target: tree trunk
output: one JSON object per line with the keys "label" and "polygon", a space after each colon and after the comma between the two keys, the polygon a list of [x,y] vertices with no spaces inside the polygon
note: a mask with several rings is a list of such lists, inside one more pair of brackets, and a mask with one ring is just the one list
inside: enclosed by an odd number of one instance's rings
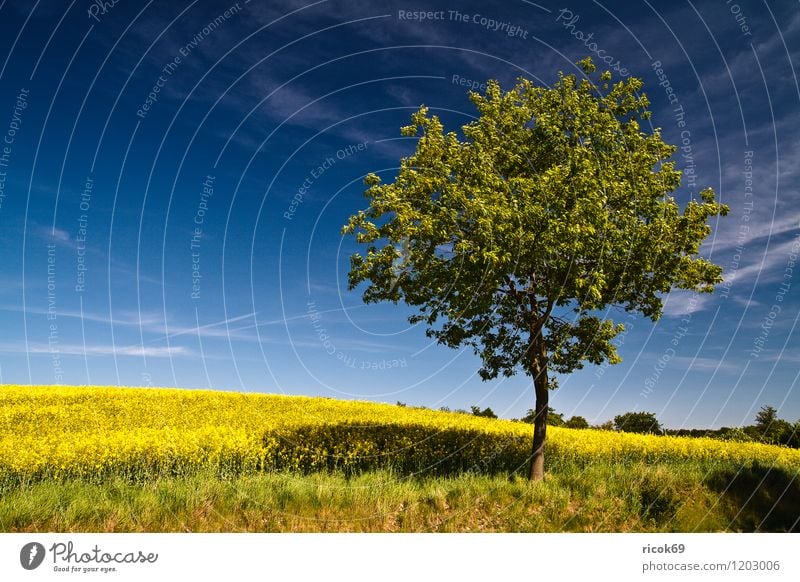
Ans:
{"label": "tree trunk", "polygon": [[544,446],[546,438],[547,419],[549,407],[549,392],[546,359],[546,351],[544,341],[540,331],[531,339],[530,360],[530,368],[533,379],[536,402],[535,407],[533,445],[529,479],[533,481],[541,481],[544,476]]}

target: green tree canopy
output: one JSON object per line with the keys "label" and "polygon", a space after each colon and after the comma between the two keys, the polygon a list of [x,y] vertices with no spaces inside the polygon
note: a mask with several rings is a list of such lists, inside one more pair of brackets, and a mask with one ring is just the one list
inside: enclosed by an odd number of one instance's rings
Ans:
{"label": "green tree canopy", "polygon": [[628,412],[614,417],[614,428],[619,431],[645,434],[652,433],[659,434],[663,430],[654,412]]}
{"label": "green tree canopy", "polygon": [[789,422],[779,418],[777,409],[769,405],[761,407],[755,418],[755,428],[757,433],[763,441],[775,444],[786,444],[790,446],[796,442],[796,427]]}
{"label": "green tree canopy", "polygon": [[756,414],[755,423],[756,428],[763,434],[767,433],[774,423],[778,420],[777,409],[769,405],[762,406],[758,413]]}
{"label": "green tree canopy", "polygon": [[376,173],[366,176],[368,208],[351,217],[343,230],[367,247],[351,256],[350,289],[365,283],[364,301],[402,301],[419,310],[409,320],[426,325],[428,336],[449,347],[471,346],[481,359],[480,375],[486,380],[522,371],[533,377],[536,399],[531,478],[542,478],[549,390],[556,386],[552,373],[569,373],[585,364],[621,361],[611,340],[625,328],[611,319],[613,306],[657,320],[662,312],[662,295],[675,287],[709,293],[721,279],[721,268],[698,255],[701,243],[711,231],[708,218],[728,212],[709,188],[681,208],[671,193],[679,186],[681,174],[671,157],[677,148],[664,142],[658,129],[648,132],[642,123],[651,117],[640,79],[631,77],[612,84],[609,71],[598,75],[588,58],[580,63],[585,75],[561,74],[551,87],[537,86],[525,78],[506,93],[496,81],[488,81],[485,94],[470,93],[479,117],[462,128],[462,136],[446,131],[441,121],[423,105],[401,134],[419,137],[414,154],[402,159],[395,181],[384,184]]}
{"label": "green tree canopy", "polygon": [[[565,422],[563,417],[563,413],[559,413],[553,408],[549,406],[547,416],[547,425],[552,426],[563,426]],[[531,424],[535,424],[536,412],[534,409],[528,409],[525,415],[519,420]]]}
{"label": "green tree canopy", "polygon": [[489,406],[482,410],[481,411],[480,407],[474,405],[469,408],[471,408],[471,413],[475,416],[483,417],[488,418],[497,419],[498,417]]}
{"label": "green tree canopy", "polygon": [[564,423],[564,427],[571,428],[585,429],[589,428],[589,423],[584,417],[580,416],[573,416]]}

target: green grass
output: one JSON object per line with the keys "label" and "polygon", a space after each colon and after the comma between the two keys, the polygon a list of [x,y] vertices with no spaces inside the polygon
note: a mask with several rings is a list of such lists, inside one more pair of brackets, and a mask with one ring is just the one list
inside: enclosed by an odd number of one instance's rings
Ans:
{"label": "green grass", "polygon": [[224,479],[206,474],[161,479],[139,484],[117,478],[100,484],[79,481],[43,482],[4,491],[0,500],[0,531],[199,532],[521,532],[792,531],[800,514],[800,488],[796,479],[787,473],[757,466],[710,472],[702,463],[615,466],[607,462],[586,467],[564,466],[554,468],[542,483],[531,483],[517,476],[464,474],[451,477],[406,477],[382,469],[350,477],[337,473],[315,473],[308,475],[273,473],[241,475]]}

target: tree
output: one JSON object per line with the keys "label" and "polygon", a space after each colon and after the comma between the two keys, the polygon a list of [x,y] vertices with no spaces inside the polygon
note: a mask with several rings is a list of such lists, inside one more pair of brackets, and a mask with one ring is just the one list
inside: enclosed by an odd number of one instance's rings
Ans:
{"label": "tree", "polygon": [[402,160],[394,183],[383,183],[374,172],[365,178],[368,208],[353,215],[343,229],[367,248],[350,256],[349,288],[365,283],[364,302],[401,301],[418,309],[409,322],[426,324],[428,336],[449,347],[470,346],[482,360],[481,376],[485,381],[522,370],[534,379],[535,411],[530,477],[543,478],[549,389],[557,387],[553,373],[567,374],[585,365],[621,362],[612,340],[625,328],[611,319],[610,308],[621,308],[657,320],[663,311],[662,295],[675,287],[709,293],[721,279],[721,268],[698,255],[701,243],[710,232],[709,217],[727,214],[727,207],[716,202],[711,188],[681,208],[671,194],[680,184],[681,173],[669,159],[677,149],[663,141],[658,129],[648,134],[639,123],[650,118],[641,80],[631,77],[611,85],[609,71],[596,77],[594,64],[588,58],[580,63],[584,76],[560,74],[553,87],[540,87],[523,78],[507,93],[490,79],[485,94],[469,93],[480,116],[462,128],[463,138],[444,130],[443,123],[424,106],[411,116],[412,124],[402,129],[402,136],[419,136],[414,154]]}
{"label": "tree", "polygon": [[762,406],[755,419],[755,428],[762,441],[773,444],[780,444],[792,446],[796,439],[795,427],[788,421],[778,418],[777,411],[773,406]]}
{"label": "tree", "polygon": [[762,435],[767,433],[778,418],[777,411],[774,407],[768,405],[762,407],[756,415],[755,422],[756,427]]}
{"label": "tree", "polygon": [[791,426],[791,431],[788,439],[787,446],[794,448],[800,448],[800,419]]}
{"label": "tree", "polygon": [[614,429],[620,431],[644,434],[655,433],[661,433],[663,429],[657,419],[655,413],[649,412],[629,412],[614,417]]}
{"label": "tree", "polygon": [[[563,426],[564,424],[563,413],[557,413],[555,409],[551,407],[548,407],[547,418],[547,426]],[[525,416],[520,419],[523,422],[531,424],[535,424],[536,412],[534,409],[528,409]]]}
{"label": "tree", "polygon": [[589,428],[589,423],[584,417],[580,416],[573,416],[564,423],[564,427],[570,428],[585,429]]}
{"label": "tree", "polygon": [[744,430],[739,427],[730,428],[728,427],[723,427],[719,434],[719,439],[734,442],[753,442],[754,439]]}
{"label": "tree", "polygon": [[486,407],[486,408],[482,410],[477,406],[471,406],[471,411],[474,416],[496,419],[499,417],[494,413],[490,407]]}

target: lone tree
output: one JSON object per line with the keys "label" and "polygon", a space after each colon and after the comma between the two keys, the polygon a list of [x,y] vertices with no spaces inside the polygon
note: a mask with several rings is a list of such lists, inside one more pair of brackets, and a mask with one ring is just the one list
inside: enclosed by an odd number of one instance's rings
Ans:
{"label": "lone tree", "polygon": [[584,76],[559,74],[553,87],[540,87],[522,78],[510,92],[503,92],[496,81],[488,81],[485,94],[469,93],[480,116],[462,128],[463,137],[444,131],[442,122],[424,106],[412,115],[412,124],[401,129],[404,136],[419,136],[414,154],[402,160],[394,183],[383,183],[375,173],[365,177],[368,208],[352,216],[342,230],[367,245],[364,253],[350,256],[349,288],[368,282],[363,294],[364,302],[401,301],[418,309],[409,322],[426,324],[428,336],[449,347],[471,346],[483,362],[479,373],[485,381],[522,370],[534,379],[535,415],[530,478],[542,479],[549,390],[557,386],[552,373],[566,374],[588,363],[621,362],[612,340],[625,328],[609,319],[611,307],[637,312],[655,321],[662,315],[662,295],[675,287],[709,293],[721,279],[721,268],[698,255],[701,243],[711,231],[708,218],[728,213],[709,188],[681,209],[671,194],[680,184],[681,173],[669,159],[677,148],[664,142],[658,130],[648,133],[639,123],[651,117],[640,79],[630,78],[612,84],[610,71],[597,75],[591,59],[580,61]]}
{"label": "lone tree", "polygon": [[471,408],[471,413],[475,416],[496,419],[499,417],[494,413],[490,407],[488,407],[482,410],[477,406],[472,405]]}
{"label": "lone tree", "polygon": [[615,416],[613,421],[615,429],[619,431],[646,434],[660,434],[663,429],[657,418],[655,413],[649,412],[628,412],[623,414]]}
{"label": "lone tree", "polygon": [[792,442],[796,442],[796,427],[785,420],[778,418],[778,411],[772,406],[767,405],[761,407],[755,418],[756,423],[754,427],[757,434],[763,441],[775,444],[786,444],[792,446]]}
{"label": "lone tree", "polygon": [[568,428],[585,429],[589,429],[589,423],[584,417],[580,416],[573,416],[565,422],[564,426]]}
{"label": "lone tree", "polygon": [[777,409],[772,406],[768,405],[766,406],[762,406],[755,418],[755,426],[761,435],[766,435],[778,420]]}

